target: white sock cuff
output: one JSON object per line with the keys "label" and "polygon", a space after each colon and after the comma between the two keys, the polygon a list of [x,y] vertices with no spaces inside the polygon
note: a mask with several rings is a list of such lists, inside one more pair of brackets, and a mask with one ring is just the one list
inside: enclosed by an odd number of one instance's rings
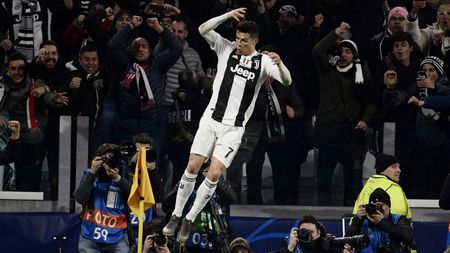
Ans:
{"label": "white sock cuff", "polygon": [[197,174],[190,173],[186,170],[185,169],[183,176],[182,175],[182,180],[186,181],[187,182],[195,182],[197,177]]}
{"label": "white sock cuff", "polygon": [[215,187],[218,183],[218,181],[214,181],[216,182],[210,180],[206,177],[205,176],[205,181],[206,187],[207,185],[210,189],[211,188]]}

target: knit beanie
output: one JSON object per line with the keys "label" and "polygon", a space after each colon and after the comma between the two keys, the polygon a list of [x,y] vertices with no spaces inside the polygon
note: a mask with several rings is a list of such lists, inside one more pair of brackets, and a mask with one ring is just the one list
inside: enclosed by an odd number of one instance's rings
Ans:
{"label": "knit beanie", "polygon": [[431,64],[439,74],[439,77],[444,75],[445,74],[443,66],[444,64],[443,60],[435,56],[428,56],[424,58],[424,59],[421,63],[420,67],[421,69],[424,64]]}
{"label": "knit beanie", "polygon": [[343,47],[349,48],[352,52],[355,59],[358,57],[358,49],[355,43],[351,40],[347,39],[348,40],[343,40],[338,43],[338,47],[339,49]]}
{"label": "knit beanie", "polygon": [[381,188],[376,188],[371,194],[369,198],[369,203],[376,202],[380,202],[386,204],[390,207],[391,205],[390,197],[388,193]]}
{"label": "knit beanie", "polygon": [[408,11],[403,7],[397,6],[390,10],[389,14],[388,15],[388,20],[386,21],[390,22],[389,21],[393,15],[399,15],[405,18],[406,20],[408,13]]}
{"label": "knit beanie", "polygon": [[355,83],[358,84],[362,84],[364,83],[364,79],[362,70],[361,61],[359,58],[358,53],[358,49],[355,43],[351,40],[350,40],[346,39],[348,40],[343,40],[338,43],[338,49],[345,47],[350,49],[353,55],[353,59],[355,66],[356,70],[355,75]]}
{"label": "knit beanie", "polygon": [[390,166],[396,163],[400,163],[399,159],[394,156],[389,155],[381,153],[377,155],[376,158],[375,164],[376,174],[380,174]]}

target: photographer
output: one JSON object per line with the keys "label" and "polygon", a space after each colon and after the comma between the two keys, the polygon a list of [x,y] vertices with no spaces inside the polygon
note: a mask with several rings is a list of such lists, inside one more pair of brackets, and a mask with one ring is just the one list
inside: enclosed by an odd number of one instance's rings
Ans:
{"label": "photographer", "polygon": [[289,236],[286,241],[286,245],[274,253],[288,253],[292,252],[299,253],[321,253],[328,252],[323,248],[324,238],[326,235],[326,229],[314,216],[310,215],[306,215],[301,218],[300,224],[298,228],[292,228]]}
{"label": "photographer", "polygon": [[142,253],[150,253],[154,252],[159,253],[166,253],[175,252],[175,250],[170,251],[170,242],[168,242],[167,237],[162,234],[162,229],[165,224],[161,218],[154,219],[144,227],[144,234],[145,238],[144,245]]}
{"label": "photographer", "polygon": [[389,252],[404,253],[409,252],[409,245],[413,240],[413,231],[409,221],[405,216],[390,213],[391,202],[388,193],[380,188],[376,188],[371,194],[369,200],[369,204],[360,206],[351,224],[346,232],[346,236],[349,236],[359,234],[364,234],[370,236],[370,245],[366,248],[361,249],[361,253],[378,252],[376,253]]}
{"label": "photographer", "polygon": [[120,163],[120,150],[118,146],[114,144],[104,143],[96,151],[92,160],[90,168],[86,169],[78,187],[74,194],[75,200],[83,206],[80,241],[78,246],[81,253],[90,252],[107,252],[128,253],[128,238],[126,233],[127,225],[127,207],[126,205],[131,187],[131,181],[125,177],[127,168]]}

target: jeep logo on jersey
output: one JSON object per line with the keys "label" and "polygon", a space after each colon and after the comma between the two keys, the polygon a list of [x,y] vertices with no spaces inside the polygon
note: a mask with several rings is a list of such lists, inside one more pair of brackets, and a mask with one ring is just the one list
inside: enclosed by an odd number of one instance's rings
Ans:
{"label": "jeep logo on jersey", "polygon": [[230,70],[240,76],[248,80],[254,80],[255,76],[255,73],[252,72],[247,69],[243,69],[239,64],[236,64],[234,68],[232,67],[230,67]]}

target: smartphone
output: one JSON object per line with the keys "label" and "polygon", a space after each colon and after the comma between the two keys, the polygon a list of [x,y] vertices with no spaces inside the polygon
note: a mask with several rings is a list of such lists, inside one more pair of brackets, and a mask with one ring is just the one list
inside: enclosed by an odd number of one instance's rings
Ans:
{"label": "smartphone", "polygon": [[423,70],[419,70],[417,73],[417,78],[421,79],[425,79],[427,76],[426,77],[426,72]]}

